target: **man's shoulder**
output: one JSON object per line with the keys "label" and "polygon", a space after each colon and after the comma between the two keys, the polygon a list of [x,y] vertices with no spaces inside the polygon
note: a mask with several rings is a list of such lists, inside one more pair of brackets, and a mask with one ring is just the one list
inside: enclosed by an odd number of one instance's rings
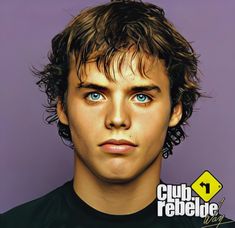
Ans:
{"label": "man's shoulder", "polygon": [[62,201],[64,201],[64,192],[67,187],[67,186],[72,181],[69,181],[63,185],[38,198],[25,203],[15,207],[0,215],[0,227],[8,228],[9,227],[13,227],[13,225],[17,225],[17,227],[21,227],[24,225],[26,226],[31,223],[32,219],[35,223],[41,223],[43,217],[43,221],[44,221],[52,216],[54,217],[56,213],[56,212],[59,208],[58,205],[62,204]]}

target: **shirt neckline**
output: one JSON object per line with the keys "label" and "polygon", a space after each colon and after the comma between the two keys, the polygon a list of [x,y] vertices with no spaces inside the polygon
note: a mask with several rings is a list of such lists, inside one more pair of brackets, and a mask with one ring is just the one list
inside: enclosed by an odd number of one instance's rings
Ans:
{"label": "shirt neckline", "polygon": [[73,209],[82,211],[85,215],[89,217],[90,216],[93,220],[95,219],[101,221],[101,220],[110,221],[121,222],[126,221],[130,223],[142,222],[146,223],[146,219],[147,220],[151,221],[157,217],[156,214],[157,200],[155,199],[148,205],[142,209],[136,212],[130,214],[122,215],[115,215],[102,212],[96,209],[89,205],[78,196],[75,191],[73,187],[73,180],[67,182],[68,190],[69,188],[71,198],[69,199],[70,203],[68,204],[72,205]]}

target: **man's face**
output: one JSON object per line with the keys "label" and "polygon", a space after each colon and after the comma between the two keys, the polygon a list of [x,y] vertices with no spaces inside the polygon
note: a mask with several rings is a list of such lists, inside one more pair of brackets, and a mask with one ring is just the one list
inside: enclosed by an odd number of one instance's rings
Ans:
{"label": "man's face", "polygon": [[172,126],[179,122],[181,108],[170,116],[171,106],[170,101],[169,80],[164,66],[162,61],[149,62],[149,60],[145,59],[146,65],[148,68],[147,74],[148,78],[142,77],[138,70],[136,57],[132,62],[132,70],[130,64],[130,58],[127,58],[122,66],[122,75],[118,68],[114,63],[115,82],[108,80],[104,74],[98,70],[95,63],[88,63],[86,67],[87,74],[82,84],[78,79],[75,66],[72,67],[69,76],[67,100],[67,117],[59,106],[57,110],[60,121],[69,125],[74,146],[79,164],[98,178],[110,182],[126,182],[140,175],[150,168],[161,155],[161,150],[163,146],[168,126]]}

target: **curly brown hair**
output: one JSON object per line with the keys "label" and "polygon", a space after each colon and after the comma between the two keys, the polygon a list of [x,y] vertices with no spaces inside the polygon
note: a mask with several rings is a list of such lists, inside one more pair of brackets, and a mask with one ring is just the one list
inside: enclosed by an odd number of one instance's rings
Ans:
{"label": "curly brown hair", "polygon": [[[140,1],[123,0],[121,1],[115,1],[84,10],[69,23],[64,30],[55,36],[52,40],[52,49],[48,56],[49,64],[45,65],[44,70],[35,70],[34,72],[39,78],[37,84],[42,91],[46,93],[48,103],[45,107],[48,114],[46,120],[49,124],[55,122],[57,123],[59,135],[64,139],[71,143],[69,146],[73,147],[69,126],[63,124],[59,121],[56,110],[56,106],[59,98],[63,101],[63,106],[66,107],[66,94],[68,82],[68,75],[71,62],[71,55],[75,57],[78,77],[81,79],[85,64],[92,59],[96,62],[98,68],[102,67],[108,79],[111,79],[111,63],[114,56],[121,53],[121,57],[119,63],[121,65],[126,53],[134,46],[134,51],[133,55],[140,54],[148,55],[155,58],[164,60],[170,83],[170,90],[172,109],[180,101],[182,102],[183,112],[182,118],[176,126],[168,128],[163,151],[163,157],[166,158],[172,153],[173,146],[180,144],[186,135],[183,129],[193,111],[194,104],[201,95],[199,85],[199,79],[197,75],[198,67],[198,57],[189,43],[175,28],[165,17],[164,11],[158,6]],[[144,76],[144,67],[139,57],[139,69]]]}

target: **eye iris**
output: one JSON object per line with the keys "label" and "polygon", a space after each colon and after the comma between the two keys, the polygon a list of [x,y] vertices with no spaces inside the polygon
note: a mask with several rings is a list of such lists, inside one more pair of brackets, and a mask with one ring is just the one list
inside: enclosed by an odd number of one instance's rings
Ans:
{"label": "eye iris", "polygon": [[142,102],[146,100],[146,96],[142,94],[138,94],[140,95],[137,95],[137,99]]}
{"label": "eye iris", "polygon": [[92,99],[94,100],[98,100],[100,98],[100,94],[96,93],[92,93],[91,96]]}

